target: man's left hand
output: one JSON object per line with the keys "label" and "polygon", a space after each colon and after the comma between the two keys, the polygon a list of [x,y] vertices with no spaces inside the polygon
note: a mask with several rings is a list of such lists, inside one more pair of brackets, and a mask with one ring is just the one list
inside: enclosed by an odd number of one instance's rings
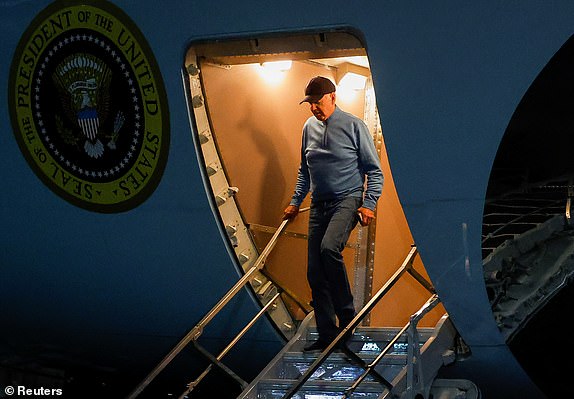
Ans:
{"label": "man's left hand", "polygon": [[360,224],[363,226],[367,226],[375,219],[375,215],[373,210],[364,207],[360,207],[357,211],[358,212]]}

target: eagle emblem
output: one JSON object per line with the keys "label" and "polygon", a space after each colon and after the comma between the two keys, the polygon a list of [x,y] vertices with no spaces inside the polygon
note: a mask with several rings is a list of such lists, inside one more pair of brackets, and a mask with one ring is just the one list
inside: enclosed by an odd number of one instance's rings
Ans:
{"label": "eagle emblem", "polygon": [[118,134],[124,120],[122,113],[118,112],[114,121],[113,132],[107,134],[102,131],[102,127],[109,116],[110,110],[110,87],[112,76],[110,68],[100,59],[92,54],[76,53],[65,58],[55,69],[52,78],[61,95],[62,105],[68,120],[76,128],[71,132],[62,129],[60,133],[68,143],[82,144],[77,142],[83,140],[83,150],[89,157],[97,159],[104,154],[105,148],[102,141],[108,139],[107,147],[114,150]]}

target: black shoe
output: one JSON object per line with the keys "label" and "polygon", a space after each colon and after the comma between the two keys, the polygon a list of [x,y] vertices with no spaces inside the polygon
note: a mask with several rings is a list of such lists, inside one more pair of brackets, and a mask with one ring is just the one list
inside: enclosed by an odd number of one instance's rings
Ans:
{"label": "black shoe", "polygon": [[303,350],[305,352],[319,351],[321,352],[329,346],[329,344],[330,343],[319,340],[316,341],[304,347]]}

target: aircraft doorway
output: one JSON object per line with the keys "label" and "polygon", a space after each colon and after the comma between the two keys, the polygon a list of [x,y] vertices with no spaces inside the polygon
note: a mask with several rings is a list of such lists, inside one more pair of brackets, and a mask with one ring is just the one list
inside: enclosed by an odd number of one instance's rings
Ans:
{"label": "aircraft doorway", "polygon": [[[308,81],[317,74],[330,78],[337,86],[337,105],[342,109],[362,118],[369,128],[380,156],[385,180],[383,193],[378,203],[376,223],[367,228],[356,227],[348,243],[344,255],[357,309],[369,300],[371,294],[386,282],[409,252],[413,240],[395,189],[386,153],[368,57],[363,43],[353,33],[337,31],[248,37],[224,41],[210,41],[194,43],[187,54],[185,66],[189,81],[191,116],[197,134],[195,138],[208,192],[231,253],[240,267],[247,270],[274,233],[292,194],[300,160],[301,129],[305,121],[311,114],[307,104],[299,104]],[[308,215],[304,213],[289,224],[265,264],[266,275],[294,296],[283,296],[285,304],[271,314],[278,327],[288,334],[294,320],[301,320],[310,308],[311,293],[306,280],[306,243]],[[372,312],[367,322],[374,326],[402,326],[428,297],[428,292],[416,282],[407,278],[399,282]],[[259,298],[267,297],[266,290],[273,285],[264,276],[251,284]],[[440,305],[424,319],[420,326],[434,326],[445,311]],[[421,274],[426,275],[422,261],[418,257],[414,266]],[[308,197],[301,207],[310,205]]]}

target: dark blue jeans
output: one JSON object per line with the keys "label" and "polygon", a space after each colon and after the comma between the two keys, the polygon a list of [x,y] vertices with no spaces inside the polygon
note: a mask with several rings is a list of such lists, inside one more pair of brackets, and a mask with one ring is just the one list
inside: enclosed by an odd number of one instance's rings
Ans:
{"label": "dark blue jeans", "polygon": [[345,327],[355,316],[353,297],[349,283],[342,253],[351,232],[358,222],[357,209],[362,205],[362,198],[348,197],[341,200],[312,202],[310,213],[308,241],[308,261],[307,278],[312,291],[312,298],[319,339],[325,341],[332,341],[340,331],[337,326],[335,316],[339,319],[341,329]]}

